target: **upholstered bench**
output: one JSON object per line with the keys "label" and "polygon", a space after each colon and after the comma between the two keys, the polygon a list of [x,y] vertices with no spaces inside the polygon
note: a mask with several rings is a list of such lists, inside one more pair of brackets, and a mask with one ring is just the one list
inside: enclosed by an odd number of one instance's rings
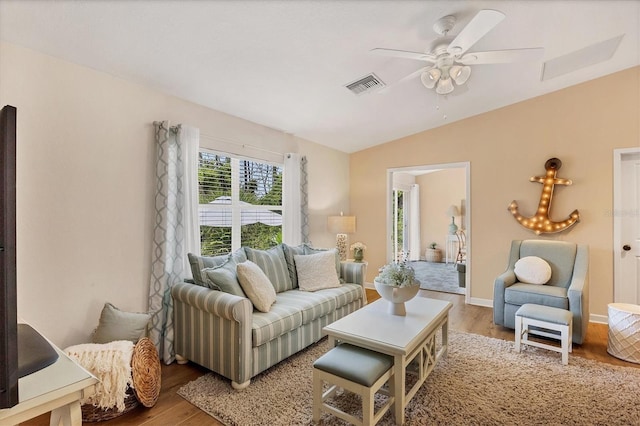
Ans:
{"label": "upholstered bench", "polygon": [[[393,374],[393,357],[366,349],[344,343],[335,347],[315,361],[313,372],[313,422],[319,422],[322,410],[328,412],[352,424],[359,425],[375,425],[380,419],[393,405],[394,399],[392,389],[385,391],[380,388],[388,381],[391,388],[394,382],[390,379]],[[362,400],[362,420],[337,408],[326,403],[327,399],[335,395],[338,387],[360,395]],[[387,395],[388,399],[378,412],[374,414],[374,397],[377,392]],[[323,393],[323,381],[330,385],[328,390]]]}
{"label": "upholstered bench", "polygon": [[[524,304],[515,312],[515,346],[516,352],[520,352],[522,344],[538,347],[549,350],[562,353],[562,365],[568,365],[568,355],[572,350],[572,314],[570,311],[558,308],[540,305],[530,304]],[[540,342],[529,340],[529,334],[533,334],[541,336],[560,340],[560,347],[555,346]],[[530,327],[535,327],[535,329],[530,329]]]}

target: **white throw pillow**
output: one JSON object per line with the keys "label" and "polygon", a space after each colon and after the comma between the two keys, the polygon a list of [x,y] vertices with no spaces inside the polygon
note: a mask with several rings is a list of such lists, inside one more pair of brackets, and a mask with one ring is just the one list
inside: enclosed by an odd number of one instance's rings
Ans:
{"label": "white throw pillow", "polygon": [[534,284],[545,284],[550,280],[552,271],[550,266],[544,259],[534,256],[527,256],[518,260],[515,264],[514,272],[519,281],[523,283]]}
{"label": "white throw pillow", "polygon": [[314,291],[329,288],[340,287],[340,282],[336,274],[335,254],[334,251],[326,251],[315,254],[307,255],[293,255],[297,273],[299,289],[303,291]]}
{"label": "white throw pillow", "polygon": [[256,309],[262,312],[269,312],[271,306],[276,300],[276,294],[275,289],[267,276],[260,268],[257,264],[248,260],[237,265],[237,272],[238,280],[245,293]]}

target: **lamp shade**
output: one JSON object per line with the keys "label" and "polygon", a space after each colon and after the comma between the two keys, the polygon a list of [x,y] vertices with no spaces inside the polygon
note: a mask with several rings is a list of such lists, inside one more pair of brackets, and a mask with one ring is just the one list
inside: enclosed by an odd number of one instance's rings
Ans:
{"label": "lamp shade", "polygon": [[440,78],[437,83],[436,88],[436,93],[441,94],[446,94],[451,93],[454,89],[454,87],[451,78]]}
{"label": "lamp shade", "polygon": [[421,80],[424,86],[428,88],[433,88],[441,76],[441,72],[438,68],[433,68],[429,70],[424,72],[423,72],[421,76]]}
{"label": "lamp shade", "polygon": [[471,72],[470,66],[463,66],[455,65],[450,68],[450,76],[454,80],[456,84],[461,85],[465,83],[469,79]]}
{"label": "lamp shade", "polygon": [[328,216],[328,228],[329,232],[336,234],[347,234],[354,233],[356,229],[356,216]]}
{"label": "lamp shade", "polygon": [[460,215],[458,207],[455,205],[451,205],[447,210],[446,214],[448,215],[446,216],[458,216]]}

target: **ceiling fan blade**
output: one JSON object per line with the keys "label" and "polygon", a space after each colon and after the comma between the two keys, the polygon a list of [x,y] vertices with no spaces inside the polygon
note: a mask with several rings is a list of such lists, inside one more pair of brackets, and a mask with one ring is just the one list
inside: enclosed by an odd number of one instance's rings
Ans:
{"label": "ceiling fan blade", "polygon": [[436,62],[436,56],[428,53],[424,53],[382,48],[375,48],[369,51],[371,53],[384,56],[395,57],[418,60],[434,63]]}
{"label": "ceiling fan blade", "polygon": [[456,56],[460,56],[470,48],[506,17],[503,13],[495,10],[486,9],[478,12],[466,26],[461,31],[450,44],[447,49],[449,53]]}
{"label": "ceiling fan blade", "polygon": [[544,53],[544,48],[524,48],[522,49],[517,49],[490,51],[478,52],[469,52],[455,61],[465,65],[503,63],[518,62],[533,61],[541,59]]}
{"label": "ceiling fan blade", "polygon": [[426,66],[428,67],[423,67],[417,70],[397,81],[386,86],[377,92],[377,93],[382,94],[387,92],[392,88],[407,81],[417,77],[427,70],[431,68],[430,66]]}

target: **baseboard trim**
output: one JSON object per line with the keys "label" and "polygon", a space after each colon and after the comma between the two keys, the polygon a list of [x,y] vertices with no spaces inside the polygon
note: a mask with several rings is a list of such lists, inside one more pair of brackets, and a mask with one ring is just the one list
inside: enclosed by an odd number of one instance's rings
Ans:
{"label": "baseboard trim", "polygon": [[589,321],[593,323],[608,324],[608,316],[606,315],[592,314],[590,314]]}
{"label": "baseboard trim", "polygon": [[[471,305],[493,308],[493,300],[489,299],[485,299],[472,297],[468,297],[464,302]],[[608,324],[608,315],[590,314],[589,318],[589,322],[593,323],[604,324]],[[375,289],[372,283],[365,283],[365,288],[371,289]]]}
{"label": "baseboard trim", "polygon": [[479,298],[469,297],[466,301],[467,304],[485,307],[493,308],[493,301],[489,299],[483,299]]}

